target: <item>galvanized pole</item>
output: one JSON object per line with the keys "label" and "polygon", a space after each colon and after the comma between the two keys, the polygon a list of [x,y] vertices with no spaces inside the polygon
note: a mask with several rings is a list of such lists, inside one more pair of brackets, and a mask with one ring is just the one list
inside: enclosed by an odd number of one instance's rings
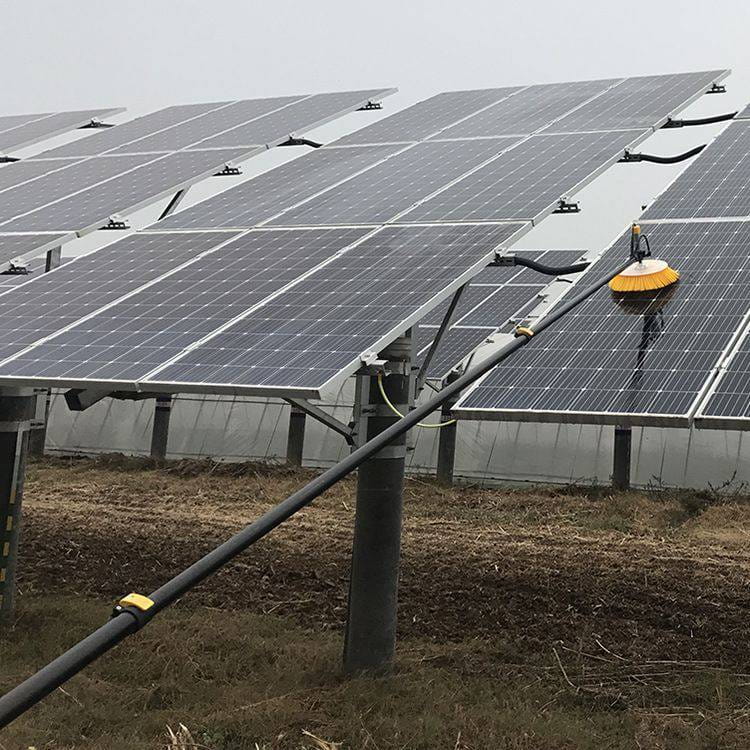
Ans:
{"label": "galvanized pole", "polygon": [[[399,576],[403,492],[406,450],[406,432],[359,466],[354,537],[349,594],[349,607],[344,650],[344,670],[348,673],[372,672],[383,673],[390,669],[395,651],[398,582]],[[377,374],[359,374],[357,416],[359,444],[363,444],[400,420],[385,402],[380,393]],[[381,380],[390,402],[402,413],[407,413],[412,405],[412,338],[408,335],[399,339],[380,355],[389,362],[388,374]]]}
{"label": "galvanized pole", "polygon": [[306,415],[304,411],[292,404],[290,408],[288,437],[287,444],[287,463],[293,466],[302,467],[306,419]]}
{"label": "galvanized pole", "polygon": [[169,427],[172,405],[172,396],[168,394],[155,397],[155,404],[154,415],[150,453],[151,458],[161,461],[166,458],[169,432]]}
{"label": "galvanized pole", "polygon": [[616,426],[614,432],[613,464],[612,485],[614,489],[622,491],[630,489],[631,454],[632,434],[632,428],[624,426]]}
{"label": "galvanized pole", "polygon": [[36,398],[33,389],[3,388],[0,392],[0,623],[8,622],[14,611],[15,585],[21,518],[21,508],[30,423],[35,413]]}

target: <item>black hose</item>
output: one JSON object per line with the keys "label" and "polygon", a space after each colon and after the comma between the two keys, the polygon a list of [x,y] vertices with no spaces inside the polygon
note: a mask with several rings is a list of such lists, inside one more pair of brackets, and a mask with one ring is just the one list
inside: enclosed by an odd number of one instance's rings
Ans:
{"label": "black hose", "polygon": [[592,295],[631,264],[630,258],[628,262],[584,290],[537,322],[533,332],[528,328],[479,365],[445,386],[433,399],[419,406],[326,471],[149,595],[154,604],[144,612],[132,606],[121,608],[111,620],[0,698],[0,728],[4,727],[128,636],[149,623],[152,618],[293,515],[308,505],[325,491],[356,469],[368,459],[447,402],[454,401],[463,390],[527,343],[535,336]]}
{"label": "black hose", "polygon": [[674,156],[668,157],[639,153],[626,152],[624,156],[620,159],[620,163],[635,162],[639,162],[643,161],[661,164],[672,164],[681,162],[690,158],[696,155],[706,148],[706,144],[702,144],[683,153]]}
{"label": "black hose", "polygon": [[735,112],[703,118],[689,119],[673,119],[670,117],[662,127],[664,129],[704,125],[716,123],[732,120],[738,113],[736,110]]}
{"label": "black hose", "polygon": [[526,258],[518,256],[514,256],[514,265],[524,266],[541,273],[552,276],[559,276],[577,273],[584,271],[590,264],[587,262],[582,262],[575,264],[564,266],[551,266]]}

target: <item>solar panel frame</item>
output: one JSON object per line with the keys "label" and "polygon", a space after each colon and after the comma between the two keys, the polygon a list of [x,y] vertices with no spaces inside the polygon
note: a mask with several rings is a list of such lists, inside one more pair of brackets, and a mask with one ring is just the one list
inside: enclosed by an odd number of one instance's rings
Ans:
{"label": "solar panel frame", "polygon": [[24,235],[0,234],[0,265],[20,256],[22,259],[29,251],[29,247],[45,249],[60,246],[65,236],[64,234],[44,234]]}

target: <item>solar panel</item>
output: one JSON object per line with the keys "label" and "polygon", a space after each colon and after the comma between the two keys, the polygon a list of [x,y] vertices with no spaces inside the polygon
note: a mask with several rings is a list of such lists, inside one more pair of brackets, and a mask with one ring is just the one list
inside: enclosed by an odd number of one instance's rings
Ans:
{"label": "solar panel", "polygon": [[[724,349],[730,344],[750,306],[750,222],[704,222],[700,223],[668,223],[648,226],[648,235],[654,250],[682,272],[679,284],[663,291],[619,298],[605,288],[549,328],[539,341],[517,353],[510,361],[497,367],[460,401],[456,409],[465,417],[543,421],[567,421],[618,424],[687,424],[705,390]],[[595,266],[597,277],[620,264],[627,256],[628,234],[622,236]]]}
{"label": "solar panel", "polygon": [[244,146],[255,144],[273,144],[293,133],[310,130],[364,105],[371,100],[380,99],[396,90],[392,89],[370,89],[364,90],[317,94],[295,102],[279,110],[223,133],[219,133],[195,145],[196,148],[220,148]]}
{"label": "solar panel", "polygon": [[725,429],[747,429],[750,418],[750,344],[746,332],[738,346],[719,372],[718,378],[696,415],[697,427]]}
{"label": "solar panel", "polygon": [[[463,179],[412,209],[399,218],[400,223],[427,221],[486,221],[510,219],[533,220],[549,212],[560,197],[574,192],[620,157],[625,149],[642,139],[645,134],[632,131],[615,131],[609,132],[532,136]],[[482,143],[485,141],[469,141],[468,143]]]}
{"label": "solar panel", "polygon": [[556,119],[617,83],[618,79],[562,83],[530,86],[512,97],[496,104],[439,133],[439,138],[461,138],[521,134],[529,134],[544,126],[548,126]]}
{"label": "solar panel", "polygon": [[590,130],[612,130],[628,128],[636,129],[658,127],[666,121],[668,115],[680,110],[704,93],[710,86],[728,75],[728,69],[698,72],[628,78],[554,124],[550,129],[556,132],[570,132]]}
{"label": "solar panel", "polygon": [[142,233],[134,234],[88,255],[77,258],[66,265],[40,277],[31,279],[17,288],[0,295],[0,350],[4,359],[22,351],[27,345],[37,342],[114,303],[122,297],[191,261],[201,254],[234,237],[236,233],[201,233],[156,234]]}
{"label": "solar panel", "polygon": [[[488,338],[495,333],[495,327],[466,327],[456,326],[445,332],[431,360],[428,370],[428,377],[435,379],[442,379],[473,351],[486,342]],[[438,329],[420,326],[420,333],[431,343]],[[429,348],[429,344],[419,352],[418,365],[423,362]]]}
{"label": "solar panel", "polygon": [[189,121],[218,109],[228,106],[232,102],[214,102],[171,106],[139,117],[111,128],[96,131],[89,136],[44,152],[39,156],[47,158],[78,157],[98,155],[112,150],[129,143],[134,143],[153,134]]}
{"label": "solar panel", "polygon": [[42,176],[50,172],[69,167],[79,160],[73,159],[54,159],[41,161],[25,160],[6,164],[0,168],[0,192]]}
{"label": "solar panel", "polygon": [[[152,155],[105,156],[86,160],[80,166],[91,168],[115,160],[153,160],[147,163],[39,208],[33,210],[40,194],[34,190],[27,198],[27,203],[23,205],[27,212],[24,216],[15,191],[4,194],[9,197],[8,204],[0,207],[0,225],[4,231],[82,231],[99,228],[114,211],[125,213],[131,212],[176,190],[184,184],[213,174],[219,165],[245,156],[244,152],[237,150],[212,150],[208,151],[175,152],[154,160]],[[8,213],[15,215],[15,219],[6,220]],[[30,185],[38,186],[46,177]],[[88,184],[96,182],[93,177]],[[71,168],[63,171],[69,173]]]}
{"label": "solar panel", "polygon": [[[75,192],[116,176],[153,160],[155,156],[145,155],[127,155],[129,156],[103,157],[76,162],[43,175],[32,181],[23,183],[0,193],[0,224],[6,223],[14,217],[36,209],[45,204],[58,200]],[[17,231],[4,228],[2,231]],[[17,165],[10,165],[9,171]],[[53,231],[59,228],[52,226]]]}
{"label": "solar panel", "polygon": [[729,217],[745,217],[750,215],[750,122],[740,121],[731,123],[667,189],[644,214],[644,220],[662,219]]}
{"label": "solar panel", "polygon": [[378,224],[389,220],[410,206],[518,141],[517,137],[456,142],[426,142],[417,144],[367,171],[286,212],[271,222],[272,225],[285,226],[353,224]]}
{"label": "solar panel", "polygon": [[745,107],[742,111],[739,112],[735,119],[750,119],[750,103],[749,105]]}
{"label": "solar panel", "polygon": [[0,117],[0,151],[5,153],[19,149],[59,135],[87,124],[94,118],[103,118],[125,111],[121,108],[110,108],[49,113],[38,115],[24,115]]}
{"label": "solar panel", "polygon": [[488,259],[494,247],[512,237],[523,225],[510,224],[478,227],[385,227],[298,283],[289,290],[183,356],[174,363],[151,374],[149,380],[160,382],[201,383],[224,383],[248,389],[307,389],[316,393],[333,378],[353,372],[359,365],[360,355],[367,351],[378,352],[391,337],[418,320],[421,309],[448,295]]}
{"label": "solar panel", "polygon": [[336,145],[398,143],[405,143],[419,141],[455,123],[459,120],[522,90],[522,87],[507,87],[503,88],[443,92],[409,107],[371,125],[361,129],[336,141]]}
{"label": "solar panel", "polygon": [[31,248],[46,245],[54,246],[53,242],[60,242],[64,235],[37,234],[33,235],[0,235],[0,271],[8,261],[20,256],[27,252]]}
{"label": "solar panel", "polygon": [[[232,129],[299,100],[302,96],[288,96],[262,99],[256,99],[234,102],[202,114],[194,118],[127,144],[115,149],[114,153],[140,153],[158,151],[172,151],[193,145],[210,138],[216,134]],[[246,144],[240,143],[236,145],[263,145],[263,142],[252,141]]]}
{"label": "solar panel", "polygon": [[[0,340],[6,359],[0,365],[0,377],[16,379],[29,377],[68,382],[88,379],[148,383],[179,378],[182,389],[204,390],[214,377],[229,390],[264,390],[272,387],[313,390],[345,368],[355,366],[360,354],[405,323],[416,322],[420,309],[446,296],[492,254],[494,247],[512,237],[521,224],[477,227],[386,227],[354,246],[366,233],[365,229],[253,230],[143,290],[134,292],[117,304],[108,304],[113,294],[109,287],[91,296],[80,292],[88,274],[70,274],[73,263],[24,286],[0,296],[0,316],[5,322],[5,334]],[[42,298],[68,328],[55,335],[53,330],[39,328],[29,316],[29,306],[52,276],[58,276],[49,293],[59,295],[57,299]],[[133,237],[149,238],[156,248],[166,241],[181,247],[180,237],[202,237],[191,233],[144,233]],[[109,305],[102,311],[75,325],[74,317],[96,312],[90,305]],[[322,259],[329,261],[311,273],[304,272]],[[120,293],[121,272],[111,280]],[[108,260],[125,256],[109,248]],[[51,317],[42,309],[40,322],[49,324]],[[23,345],[40,342],[22,353]],[[272,296],[292,281],[288,289]]]}
{"label": "solar panel", "polygon": [[249,228],[264,220],[271,218],[284,208],[291,206],[375,163],[401,149],[399,145],[383,145],[346,148],[320,148],[212,197],[185,210],[176,213],[159,223],[159,229],[231,228],[236,227]]}

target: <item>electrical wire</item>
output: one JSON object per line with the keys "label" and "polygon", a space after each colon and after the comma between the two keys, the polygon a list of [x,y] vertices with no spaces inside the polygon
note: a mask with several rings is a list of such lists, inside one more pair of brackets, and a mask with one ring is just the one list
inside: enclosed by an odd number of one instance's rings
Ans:
{"label": "electrical wire", "polygon": [[[377,381],[380,394],[386,404],[393,413],[400,418],[404,418],[404,416],[395,406],[390,400],[385,391],[383,384],[382,372],[378,372]],[[452,419],[448,421],[437,423],[417,423],[417,427],[439,429],[448,425],[456,423],[457,419]]]}

